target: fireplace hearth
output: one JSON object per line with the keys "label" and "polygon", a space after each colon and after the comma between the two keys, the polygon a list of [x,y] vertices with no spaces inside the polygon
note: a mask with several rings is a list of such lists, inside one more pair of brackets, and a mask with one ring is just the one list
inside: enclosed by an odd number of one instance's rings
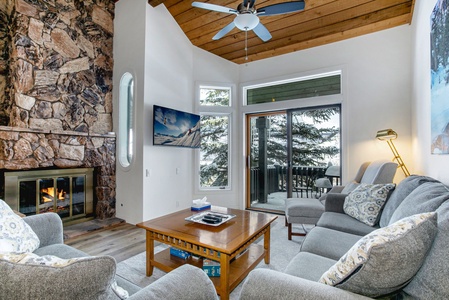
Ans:
{"label": "fireplace hearth", "polygon": [[49,212],[56,212],[65,221],[74,220],[82,218],[88,218],[93,216],[93,168],[78,168],[76,169],[36,170],[29,171],[5,172],[5,201],[14,209],[28,216],[38,214]]}

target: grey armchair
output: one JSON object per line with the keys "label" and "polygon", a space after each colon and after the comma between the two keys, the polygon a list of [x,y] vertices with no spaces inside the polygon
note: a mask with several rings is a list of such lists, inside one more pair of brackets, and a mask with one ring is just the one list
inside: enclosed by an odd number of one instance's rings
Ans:
{"label": "grey armchair", "polygon": [[286,200],[285,213],[286,226],[288,226],[288,238],[290,241],[292,236],[303,236],[307,234],[304,228],[304,232],[292,232],[292,224],[311,224],[315,225],[325,210],[325,202],[328,193],[341,193],[348,194],[357,187],[360,183],[375,184],[391,183],[397,170],[397,164],[390,161],[378,160],[380,161],[368,162],[363,163],[359,169],[354,179],[345,186],[335,186],[327,193],[323,195],[318,199],[306,198],[289,198]]}
{"label": "grey armchair", "polygon": [[12,300],[35,299],[75,299],[79,300],[104,299],[120,299],[112,290],[111,286],[115,280],[117,285],[128,291],[130,300],[157,299],[201,299],[205,300],[218,299],[213,283],[201,269],[187,264],[179,267],[153,283],[142,289],[116,274],[116,262],[111,256],[91,257],[85,253],[67,245],[63,244],[63,227],[60,217],[53,212],[23,218],[38,236],[40,240],[40,246],[34,253],[41,256],[46,255],[51,255],[66,259],[78,257],[89,257],[79,263],[58,268],[46,266],[19,264],[0,259],[0,298]]}

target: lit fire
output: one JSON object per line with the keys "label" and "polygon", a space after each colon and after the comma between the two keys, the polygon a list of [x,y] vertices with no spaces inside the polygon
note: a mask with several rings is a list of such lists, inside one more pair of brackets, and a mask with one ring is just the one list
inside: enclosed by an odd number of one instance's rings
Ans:
{"label": "lit fire", "polygon": [[[45,188],[41,189],[42,194],[44,194],[42,197],[44,203],[51,202],[53,201],[55,193],[55,188],[53,187],[48,187],[50,188]],[[65,197],[66,192],[63,192],[65,191],[61,189],[58,193],[57,199],[62,201],[63,199],[64,201]]]}

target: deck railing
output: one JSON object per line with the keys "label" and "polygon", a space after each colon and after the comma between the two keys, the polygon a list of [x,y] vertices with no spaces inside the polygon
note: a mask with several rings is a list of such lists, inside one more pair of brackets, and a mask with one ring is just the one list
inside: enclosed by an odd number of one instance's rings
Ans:
{"label": "deck railing", "polygon": [[[294,166],[292,169],[292,189],[294,194],[295,192],[297,197],[304,197],[302,196],[310,197],[313,191],[316,191],[315,180],[319,178],[325,177],[325,172],[328,167],[304,166]],[[269,166],[267,170],[267,193],[270,194],[276,192],[286,192],[287,184],[287,166],[273,165],[275,166]],[[261,174],[259,168],[255,167],[250,169],[250,198],[251,202],[256,201],[261,188],[259,182],[260,182],[259,177]]]}

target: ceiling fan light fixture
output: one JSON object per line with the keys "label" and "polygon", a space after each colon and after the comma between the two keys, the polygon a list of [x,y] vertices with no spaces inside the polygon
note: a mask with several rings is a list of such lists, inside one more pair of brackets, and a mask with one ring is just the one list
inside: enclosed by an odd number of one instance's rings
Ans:
{"label": "ceiling fan light fixture", "polygon": [[250,14],[246,13],[248,14],[241,14],[237,15],[234,21],[235,26],[241,30],[245,31],[252,30],[259,24],[259,17],[254,14]]}

